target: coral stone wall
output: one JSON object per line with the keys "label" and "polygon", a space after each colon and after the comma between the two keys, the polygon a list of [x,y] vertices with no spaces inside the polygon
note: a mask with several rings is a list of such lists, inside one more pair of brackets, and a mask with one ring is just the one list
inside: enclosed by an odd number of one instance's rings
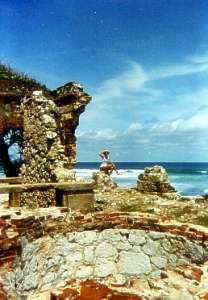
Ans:
{"label": "coral stone wall", "polygon": [[33,81],[30,82],[22,80],[2,80],[1,78],[0,83],[0,134],[2,134],[6,128],[22,128],[23,126],[23,121],[20,109],[20,102],[21,100],[24,96],[32,93],[32,91],[43,88],[39,85],[41,84],[36,83]]}
{"label": "coral stone wall", "polygon": [[[0,80],[0,134],[4,134],[5,130],[9,128],[17,128],[24,129],[25,122],[24,120],[24,114],[21,113],[20,104],[23,97],[30,97],[34,92],[37,96],[37,91],[41,90],[46,97],[55,103],[59,112],[59,136],[61,140],[61,143],[64,147],[64,152],[67,159],[65,162],[66,167],[72,169],[76,161],[76,143],[75,130],[79,123],[79,116],[85,109],[86,105],[90,102],[91,98],[83,89],[80,84],[70,82],[52,91],[32,80],[27,80],[25,77],[20,80]],[[33,112],[37,115],[37,109]],[[32,116],[33,111],[29,112]],[[10,176],[16,176],[16,172],[15,175],[7,175]],[[1,148],[0,150],[0,157],[1,155]],[[4,167],[6,170],[6,165]],[[11,172],[12,174],[12,167]]]}
{"label": "coral stone wall", "polygon": [[95,182],[96,187],[96,191],[102,193],[109,191],[116,188],[118,186],[112,179],[109,175],[102,171],[98,171],[100,172],[95,172],[92,174],[92,178]]}
{"label": "coral stone wall", "polygon": [[[22,295],[31,294],[38,290],[44,290],[53,288],[65,279],[85,279],[89,278],[103,280],[110,279],[112,283],[115,279],[117,284],[123,285],[132,278],[151,278],[159,276],[163,270],[180,265],[185,265],[191,263],[201,264],[205,261],[208,254],[208,233],[206,228],[181,224],[164,224],[158,219],[149,215],[134,213],[99,213],[83,215],[65,208],[59,209],[55,207],[21,211],[13,209],[5,212],[1,215],[0,222],[1,235],[0,240],[0,280],[7,292]],[[10,269],[5,268],[5,262],[10,262]],[[15,262],[12,269],[11,261]]]}
{"label": "coral stone wall", "polygon": [[120,284],[124,284],[131,278],[143,277],[147,278],[156,277],[160,277],[162,271],[169,267],[173,267],[190,263],[198,263],[202,262],[205,254],[203,247],[195,244],[181,237],[177,237],[173,235],[151,231],[120,229],[108,229],[100,232],[96,231],[91,231],[75,232],[69,233],[65,236],[57,235],[52,238],[48,237],[42,238],[30,243],[23,239],[23,244],[22,253],[19,264],[14,273],[7,273],[9,283],[11,284],[8,289],[17,291],[19,295],[23,295],[36,289],[41,290],[52,288],[62,281],[68,279],[98,279],[110,277],[119,279]]}
{"label": "coral stone wall", "polygon": [[[23,99],[22,103],[22,107],[24,123],[24,131],[23,135],[24,141],[24,153],[25,163],[21,169],[21,175],[24,183],[37,183],[46,182],[69,181],[75,180],[72,171],[66,169],[65,165],[67,164],[68,160],[64,152],[64,147],[61,143],[60,136],[60,116],[59,111],[56,105],[53,101],[46,98],[40,93],[34,93],[32,97]],[[50,191],[42,191],[31,193],[22,193],[21,198],[21,206],[25,205],[31,207],[40,207],[38,206],[46,207],[50,205],[55,205],[55,190],[51,189]]]}
{"label": "coral stone wall", "polygon": [[[0,134],[2,134],[6,128],[22,128],[23,126],[23,121],[20,108],[20,103],[16,103],[15,98],[16,97],[9,96],[11,97],[7,97],[0,95]],[[9,98],[9,103],[5,102],[8,100],[4,98]]]}
{"label": "coral stone wall", "polygon": [[171,186],[168,177],[166,170],[162,167],[160,166],[155,166],[151,168],[145,168],[144,172],[138,176],[137,188],[139,192],[148,193],[158,194],[171,193],[176,192],[175,188]]}
{"label": "coral stone wall", "polygon": [[31,210],[27,210],[22,212],[18,209],[12,209],[3,211],[0,216],[0,227],[1,231],[0,240],[0,265],[15,258],[18,253],[21,238],[24,237],[31,241],[46,235],[52,236],[60,234],[66,234],[71,232],[80,231],[78,232],[93,230],[102,231],[106,229],[136,229],[166,233],[174,235],[178,235],[208,249],[208,232],[205,228],[198,226],[189,226],[186,224],[161,223],[159,219],[146,214],[132,213],[97,213],[84,215],[77,212],[71,212],[70,209],[64,208],[61,209],[54,207],[52,208],[40,208]]}
{"label": "coral stone wall", "polygon": [[56,97],[55,102],[59,108],[60,114],[61,139],[62,144],[64,145],[65,153],[68,159],[68,167],[73,168],[75,164],[76,160],[76,142],[75,131],[79,123],[79,117],[82,112],[84,112],[86,106],[92,98],[82,90],[83,89],[80,84],[71,82],[61,87],[56,90]]}

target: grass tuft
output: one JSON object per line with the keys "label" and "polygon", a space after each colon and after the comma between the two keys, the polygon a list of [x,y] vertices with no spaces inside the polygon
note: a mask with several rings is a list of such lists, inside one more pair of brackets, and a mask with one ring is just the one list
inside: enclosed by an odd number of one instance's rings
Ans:
{"label": "grass tuft", "polygon": [[6,64],[3,64],[0,60],[0,80],[5,80],[20,81],[22,82],[35,84],[40,85],[40,83],[35,80],[31,78],[26,74],[25,73],[14,70],[10,65]]}

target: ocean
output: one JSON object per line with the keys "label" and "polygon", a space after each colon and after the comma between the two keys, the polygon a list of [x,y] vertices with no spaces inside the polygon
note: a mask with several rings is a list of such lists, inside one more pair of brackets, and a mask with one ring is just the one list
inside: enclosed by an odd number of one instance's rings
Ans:
{"label": "ocean", "polygon": [[[181,194],[186,195],[201,195],[208,194],[208,163],[177,163],[155,162],[117,162],[116,165],[120,174],[122,175],[117,175],[114,171],[111,178],[121,186],[126,187],[135,187],[137,180],[139,174],[142,173],[145,167],[151,167],[155,165],[159,165],[163,166],[166,170],[169,176],[171,183]],[[78,162],[76,165],[76,172],[77,176],[85,178],[90,178],[92,175],[92,173],[98,171],[100,163],[98,162]],[[0,164],[0,177],[5,177],[3,170]]]}
{"label": "ocean", "polygon": [[[136,186],[137,179],[139,174],[143,172],[145,167],[151,167],[155,165],[159,165],[164,167],[168,174],[171,184],[175,187],[177,191],[184,195],[201,195],[208,194],[208,163],[178,163],[156,162],[119,162],[115,163],[117,168],[121,175],[117,175],[114,171],[111,178],[121,186],[128,187],[132,187]],[[98,171],[100,163],[98,162],[78,162],[76,165],[76,171],[77,175],[81,177],[90,178],[93,172]]]}

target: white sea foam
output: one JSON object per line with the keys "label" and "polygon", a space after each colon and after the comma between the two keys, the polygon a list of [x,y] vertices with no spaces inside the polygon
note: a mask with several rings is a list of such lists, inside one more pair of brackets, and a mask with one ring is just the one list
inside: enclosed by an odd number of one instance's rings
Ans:
{"label": "white sea foam", "polygon": [[[139,174],[140,174],[145,170],[137,169],[120,169],[118,170],[119,174],[119,175],[114,172],[112,174],[112,178],[119,179],[134,179],[136,180]],[[82,177],[88,177],[86,178],[92,177],[92,173],[100,171],[97,169],[75,169],[77,176]]]}
{"label": "white sea foam", "polygon": [[208,171],[202,170],[197,172],[200,172],[202,174],[207,174],[208,172]]}
{"label": "white sea foam", "polygon": [[121,169],[118,170],[119,174],[119,175],[115,173],[112,174],[112,177],[116,178],[120,177],[119,178],[121,177],[130,178],[137,178],[139,174],[140,174],[145,170],[141,170],[137,169],[138,170],[131,169],[127,170]]}
{"label": "white sea foam", "polygon": [[194,185],[192,184],[186,183],[172,182],[171,184],[178,190],[176,191],[183,192],[190,189],[194,188]]}
{"label": "white sea foam", "polygon": [[76,175],[80,177],[85,177],[83,178],[88,177],[86,178],[92,177],[92,175],[93,173],[99,171],[96,169],[75,169]]}
{"label": "white sea foam", "polygon": [[[182,173],[174,174],[169,174],[169,178],[171,183],[176,189],[177,191],[186,195],[195,195],[199,194],[208,193],[207,184],[207,179],[205,175],[208,171],[204,170],[200,170],[198,174],[186,174]],[[116,182],[121,186],[126,187],[135,187],[137,183],[138,175],[145,171],[142,169],[119,169],[118,171],[120,175],[117,175],[114,171],[111,177]],[[94,172],[98,172],[100,170],[97,168],[76,168],[76,175],[81,178],[87,179],[91,179]]]}

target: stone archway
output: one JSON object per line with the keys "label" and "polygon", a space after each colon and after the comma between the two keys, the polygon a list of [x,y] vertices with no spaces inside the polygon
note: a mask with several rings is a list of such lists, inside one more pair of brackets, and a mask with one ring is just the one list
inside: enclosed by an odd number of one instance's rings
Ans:
{"label": "stone archway", "polygon": [[30,82],[22,80],[0,80],[0,157],[6,176],[9,177],[17,176],[19,172],[19,169],[23,161],[12,163],[9,155],[8,150],[11,145],[5,144],[5,137],[11,131],[12,141],[13,144],[17,143],[21,150],[22,146],[22,134],[24,131],[24,115],[21,109],[21,103],[23,98],[30,98],[34,91],[41,91],[44,97],[51,100],[57,108],[58,113],[60,120],[60,126],[59,130],[61,142],[64,148],[65,155],[68,159],[66,165],[67,169],[72,169],[76,161],[76,142],[75,131],[77,126],[78,126],[80,114],[84,111],[91,98],[88,94],[84,92],[82,87],[76,83],[70,82],[63,86],[51,91],[35,82]]}

